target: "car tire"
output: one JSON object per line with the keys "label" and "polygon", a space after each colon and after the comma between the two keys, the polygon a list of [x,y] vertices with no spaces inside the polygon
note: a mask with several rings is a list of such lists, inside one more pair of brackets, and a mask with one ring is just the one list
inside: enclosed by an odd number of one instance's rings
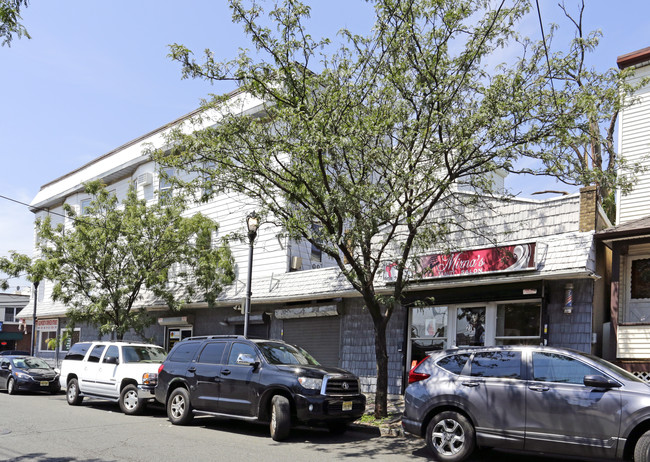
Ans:
{"label": "car tire", "polygon": [[281,441],[285,439],[289,436],[291,424],[291,418],[289,401],[285,396],[277,395],[273,397],[271,404],[271,409],[270,432],[271,436],[274,441]]}
{"label": "car tire", "polygon": [[650,431],[647,431],[642,435],[636,443],[634,450],[634,462],[650,462]]}
{"label": "car tire", "polygon": [[177,425],[187,425],[193,418],[192,407],[190,403],[189,391],[182,387],[180,387],[173,390],[167,402],[167,411],[168,417],[172,424]]}
{"label": "car tire", "polygon": [[139,398],[137,385],[129,384],[121,390],[119,404],[123,413],[127,415],[137,415],[142,413],[146,405],[145,401]]}
{"label": "car tire", "polygon": [[17,392],[15,381],[11,376],[8,380],[7,385],[7,393],[10,395],[15,395]]}
{"label": "car tire", "polygon": [[427,427],[426,436],[427,445],[434,455],[434,460],[449,462],[459,462],[464,460],[472,454],[476,446],[475,439],[475,430],[473,426],[465,416],[455,411],[445,411],[434,416]]}
{"label": "car tire", "polygon": [[80,392],[77,379],[73,377],[68,383],[66,391],[66,399],[69,405],[77,405],[81,404],[83,400],[83,396],[80,396]]}

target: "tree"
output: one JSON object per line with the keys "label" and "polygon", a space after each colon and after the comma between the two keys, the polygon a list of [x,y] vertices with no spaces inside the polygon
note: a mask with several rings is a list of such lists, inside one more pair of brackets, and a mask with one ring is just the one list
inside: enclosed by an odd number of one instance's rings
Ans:
{"label": "tree", "polygon": [[[555,172],[559,180],[570,185],[596,185],[605,210],[613,223],[616,215],[615,194],[617,187],[625,194],[631,190],[639,173],[645,171],[646,167],[640,163],[629,163],[619,158],[614,138],[619,114],[623,109],[637,102],[632,96],[635,91],[648,83],[649,79],[641,79],[633,85],[628,81],[633,72],[632,68],[621,70],[611,68],[602,73],[589,66],[589,55],[596,51],[601,35],[600,31],[585,32],[583,18],[585,7],[584,0],[580,1],[577,13],[569,12],[563,2],[558,5],[569,23],[573,26],[574,36],[566,55],[557,54],[558,60],[547,61],[546,70],[551,82],[550,104],[559,112],[574,114],[575,120],[563,136],[552,140],[548,146],[549,152],[555,155],[560,151],[564,151],[560,156],[545,158],[545,164]],[[553,26],[549,35],[545,37],[546,53],[553,51],[552,39],[557,26]],[[563,85],[560,95],[554,91],[554,84]],[[541,173],[522,168],[519,173]],[[628,171],[637,173],[626,175],[621,173]]]}
{"label": "tree", "polygon": [[[515,27],[530,11],[527,1],[441,0],[375,0],[375,27],[369,36],[354,35],[344,28],[340,33],[343,44],[334,47],[329,39],[313,39],[304,26],[310,8],[296,0],[282,0],[268,12],[268,22],[258,1],[246,6],[242,0],[230,0],[234,21],[242,24],[256,51],[242,51],[234,61],[218,62],[208,49],[204,62],[197,62],[191,51],[181,45],[171,45],[171,57],[183,65],[183,76],[218,81],[235,81],[243,93],[259,99],[265,105],[261,115],[241,111],[238,94],[214,98],[205,104],[204,118],[214,109],[220,115],[211,128],[194,132],[181,126],[170,134],[170,149],[153,153],[158,162],[196,173],[191,181],[180,182],[183,187],[238,192],[248,195],[266,215],[294,239],[305,239],[333,258],[340,269],[361,296],[373,321],[377,367],[376,416],[385,416],[388,378],[387,325],[395,310],[402,309],[411,259],[444,242],[449,224],[438,219],[435,211],[451,198],[476,198],[480,195],[457,195],[460,188],[486,194],[492,189],[491,174],[498,170],[517,171],[520,160],[534,160],[536,167],[525,169],[528,173],[549,175],[578,183],[588,172],[565,147],[572,141],[583,108],[574,101],[594,90],[586,80],[581,88],[570,80],[552,82],[548,70],[577,66],[575,53],[546,55],[544,42],[535,43],[518,35]],[[398,271],[388,297],[376,288],[388,261]],[[515,47],[519,57],[506,64],[498,64]]]}
{"label": "tree", "polygon": [[0,37],[2,40],[2,46],[6,45],[10,47],[14,34],[19,38],[23,36],[31,38],[24,26],[19,21],[21,20],[20,13],[21,6],[28,7],[28,0],[0,0]]}
{"label": "tree", "polygon": [[185,209],[181,197],[167,196],[156,204],[148,205],[145,200],[139,200],[132,186],[122,204],[97,181],[86,184],[86,191],[95,197],[90,205],[81,215],[68,205],[64,205],[66,214],[72,222],[72,231],[61,223],[53,228],[50,215],[38,222],[39,250],[47,266],[47,278],[54,282],[52,299],[66,304],[72,325],[79,322],[87,322],[99,328],[100,334],[115,334],[119,340],[130,329],[141,335],[152,320],[143,307],[137,305],[138,297],[146,290],[165,302],[171,309],[178,309],[187,301],[199,293],[212,303],[223,287],[234,279],[231,253],[226,243],[214,248],[212,242],[217,226],[213,221],[199,214],[187,218],[182,215]]}

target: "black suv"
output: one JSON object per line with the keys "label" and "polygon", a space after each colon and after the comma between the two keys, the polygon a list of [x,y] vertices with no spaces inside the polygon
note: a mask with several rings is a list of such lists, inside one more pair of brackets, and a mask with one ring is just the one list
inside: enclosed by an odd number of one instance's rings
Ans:
{"label": "black suv", "polygon": [[188,338],[176,344],[160,367],[158,383],[155,392],[155,398],[166,406],[168,417],[173,424],[187,424],[195,414],[221,416],[269,423],[272,438],[278,442],[289,435],[291,424],[325,425],[334,433],[344,433],[348,424],[364,414],[366,398],[360,391],[358,378],[345,370],[322,366],[303,349],[278,340],[254,340],[239,336],[203,336]]}

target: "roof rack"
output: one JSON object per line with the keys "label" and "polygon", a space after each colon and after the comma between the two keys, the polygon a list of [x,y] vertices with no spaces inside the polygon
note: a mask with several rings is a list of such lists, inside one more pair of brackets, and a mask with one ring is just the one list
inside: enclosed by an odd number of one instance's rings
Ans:
{"label": "roof rack", "polygon": [[231,335],[225,334],[223,335],[214,335],[198,336],[194,336],[183,339],[183,341],[190,340],[194,340],[215,339],[226,339],[230,338],[237,339],[248,339],[242,335]]}

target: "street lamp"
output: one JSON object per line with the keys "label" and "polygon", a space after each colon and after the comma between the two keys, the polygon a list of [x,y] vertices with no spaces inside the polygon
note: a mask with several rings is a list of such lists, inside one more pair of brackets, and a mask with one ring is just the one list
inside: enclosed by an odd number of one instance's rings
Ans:
{"label": "street lamp", "polygon": [[252,273],[253,253],[254,241],[256,237],[259,226],[259,218],[255,211],[254,211],[247,215],[247,222],[249,245],[248,276],[247,274],[247,289],[245,305],[244,320],[244,331],[243,333],[244,337],[248,337],[248,329],[250,313],[250,309],[252,292],[251,288],[252,280]]}

